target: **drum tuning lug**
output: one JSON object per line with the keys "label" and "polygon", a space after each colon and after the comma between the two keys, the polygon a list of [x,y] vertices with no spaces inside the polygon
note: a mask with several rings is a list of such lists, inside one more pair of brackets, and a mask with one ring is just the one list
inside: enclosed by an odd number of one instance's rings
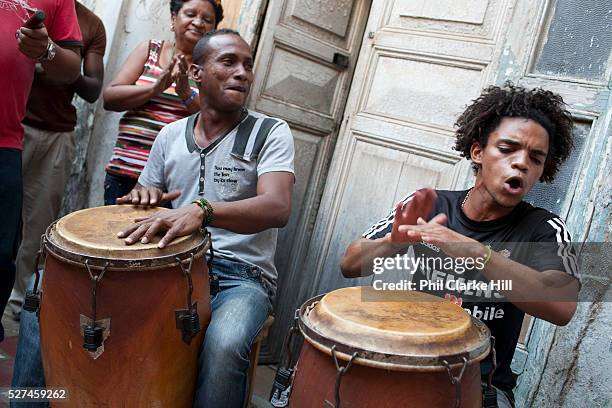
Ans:
{"label": "drum tuning lug", "polygon": [[176,323],[176,327],[181,330],[182,334],[182,338],[185,343],[190,344],[191,340],[201,331],[199,315],[197,312],[197,306],[196,305],[190,310],[184,309],[175,311]]}
{"label": "drum tuning lug", "polygon": [[33,292],[32,290],[28,290],[26,293],[23,309],[27,311],[28,312],[37,312],[40,306],[40,296],[38,292]]}
{"label": "drum tuning lug", "polygon": [[83,346],[86,350],[90,352],[94,352],[102,345],[103,333],[104,330],[103,327],[97,326],[89,326],[84,329],[83,339],[84,337],[84,342]]}

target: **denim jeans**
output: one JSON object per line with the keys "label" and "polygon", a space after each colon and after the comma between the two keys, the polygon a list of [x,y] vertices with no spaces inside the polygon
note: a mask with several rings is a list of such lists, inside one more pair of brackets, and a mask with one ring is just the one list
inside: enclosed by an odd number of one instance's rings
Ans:
{"label": "denim jeans", "polygon": [[[23,193],[22,166],[22,152],[16,149],[0,148],[0,315],[4,311],[14,284],[15,276],[15,265],[14,261],[18,245],[18,238],[20,230]],[[0,321],[0,343],[4,338],[4,329]]]}
{"label": "denim jeans", "polygon": [[252,344],[272,310],[269,294],[262,280],[260,268],[219,258],[214,258],[211,273],[219,277],[219,292],[211,295],[211,321],[206,332],[199,359],[199,372],[194,407],[201,408],[238,408],[243,407],[247,393],[247,371],[249,367],[249,357]]}
{"label": "denim jeans", "polygon": [[114,174],[106,173],[104,184],[104,205],[116,205],[116,199],[124,196],[127,194],[133,189],[137,182],[137,180],[126,176],[119,176]]}
{"label": "denim jeans", "polygon": [[[39,322],[36,313],[23,310],[21,314],[19,336],[13,371],[13,375],[11,385],[12,388],[34,387],[44,387],[45,383],[40,346]],[[40,403],[10,402],[10,408],[28,408],[47,407],[48,403]],[[28,286],[28,290],[33,289],[34,277]]]}
{"label": "denim jeans", "polygon": [[[261,270],[256,267],[215,257],[211,272],[219,277],[219,292],[211,295],[211,321],[208,327],[199,357],[199,372],[194,407],[222,408],[242,407],[247,394],[247,379],[246,374],[249,367],[250,348],[252,344],[272,310],[269,294],[261,278]],[[40,346],[39,322],[36,314],[24,311],[21,316],[20,333],[13,371],[12,387],[41,387],[45,385]],[[47,406],[40,403],[11,403],[11,407],[19,408]],[[33,279],[28,289],[33,289]]]}

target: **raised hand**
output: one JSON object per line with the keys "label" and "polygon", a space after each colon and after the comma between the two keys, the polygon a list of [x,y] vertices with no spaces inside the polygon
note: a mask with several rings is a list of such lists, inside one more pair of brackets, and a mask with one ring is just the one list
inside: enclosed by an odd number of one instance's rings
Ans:
{"label": "raised hand", "polygon": [[189,98],[191,94],[191,90],[189,82],[188,69],[188,65],[185,56],[181,54],[174,56],[173,60],[175,64],[172,76],[173,80],[175,83],[175,89],[180,98],[184,100]]}
{"label": "raised hand", "polygon": [[410,201],[406,203],[399,203],[396,207],[392,231],[391,232],[391,239],[392,243],[416,242],[418,240],[407,234],[405,230],[400,230],[399,226],[406,225],[416,225],[419,218],[427,218],[433,209],[437,198],[436,192],[432,189],[421,189],[414,193]]}
{"label": "raised hand", "polygon": [[20,52],[32,59],[37,59],[43,56],[46,51],[48,45],[49,39],[47,31],[44,25],[43,25],[35,29],[20,27],[16,32],[16,36]]}
{"label": "raised hand", "polygon": [[153,86],[156,94],[162,93],[163,91],[171,86],[173,81],[172,73],[173,73],[176,62],[176,58],[173,58],[165,69],[163,69]]}

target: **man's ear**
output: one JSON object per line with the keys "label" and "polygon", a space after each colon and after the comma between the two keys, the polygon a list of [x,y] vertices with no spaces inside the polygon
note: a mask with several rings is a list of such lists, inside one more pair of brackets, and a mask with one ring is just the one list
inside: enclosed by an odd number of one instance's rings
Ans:
{"label": "man's ear", "polygon": [[195,64],[191,64],[189,67],[189,77],[196,82],[199,83],[201,82],[201,68],[199,65]]}
{"label": "man's ear", "polygon": [[474,142],[471,147],[470,149],[470,153],[471,161],[476,164],[481,165],[482,165],[482,157],[484,149],[481,146],[479,142]]}

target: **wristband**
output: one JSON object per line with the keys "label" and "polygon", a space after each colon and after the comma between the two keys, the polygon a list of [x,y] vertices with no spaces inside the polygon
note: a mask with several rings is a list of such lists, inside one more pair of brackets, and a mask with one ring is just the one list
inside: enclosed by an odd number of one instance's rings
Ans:
{"label": "wristband", "polygon": [[40,62],[45,62],[53,60],[55,56],[56,52],[56,48],[55,44],[50,40],[52,39],[48,39],[48,41],[47,46],[45,50],[40,56],[35,59]]}
{"label": "wristband", "polygon": [[195,90],[192,89],[191,92],[190,96],[186,99],[182,100],[183,105],[186,107],[188,107],[194,101],[198,94]]}
{"label": "wristband", "polygon": [[212,206],[206,199],[202,198],[192,201],[193,204],[197,204],[204,212],[204,218],[202,223],[202,227],[204,228],[212,223],[213,219],[213,213],[214,211]]}

